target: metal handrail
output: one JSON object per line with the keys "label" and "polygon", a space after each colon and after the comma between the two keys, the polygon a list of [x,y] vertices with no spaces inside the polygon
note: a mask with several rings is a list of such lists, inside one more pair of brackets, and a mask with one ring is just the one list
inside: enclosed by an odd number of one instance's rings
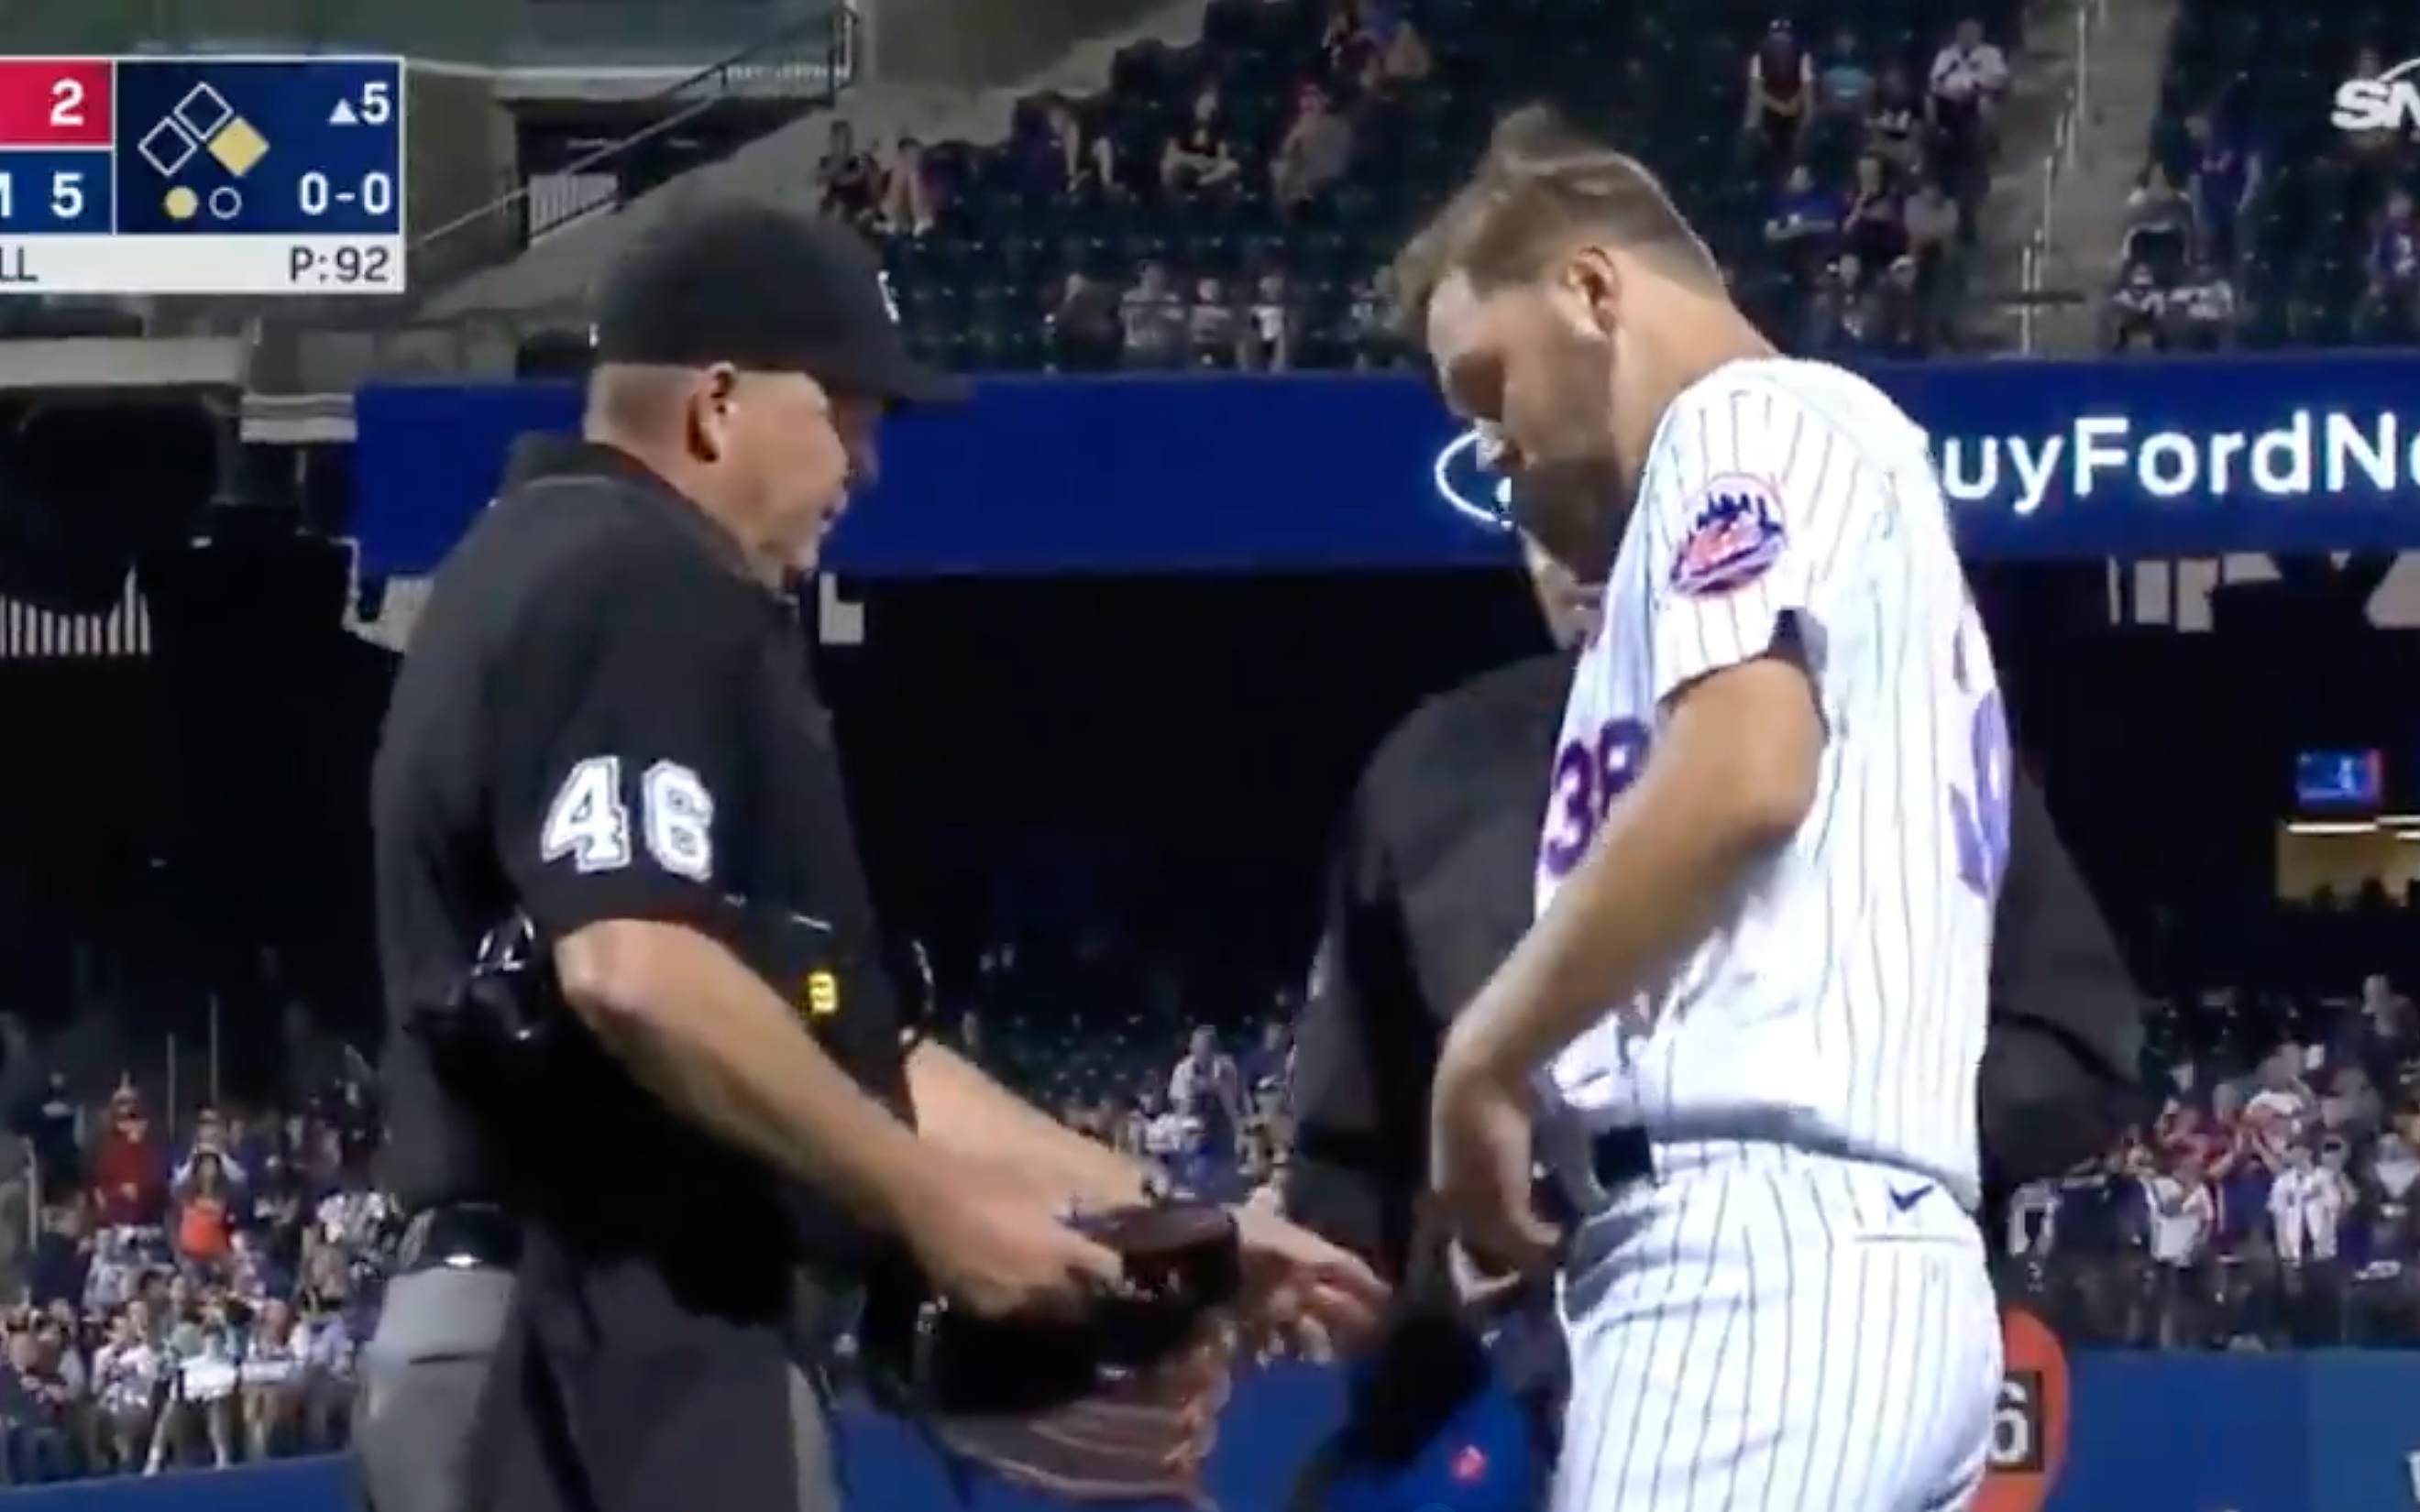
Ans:
{"label": "metal handrail", "polygon": [[[655,140],[676,131],[726,100],[749,92],[733,86],[746,69],[768,69],[767,78],[784,72],[800,83],[814,82],[815,93],[805,96],[780,95],[828,107],[854,76],[857,19],[852,5],[836,3],[830,10],[772,32],[725,58],[646,98],[649,102],[668,102],[703,85],[713,92],[578,159],[556,172],[574,176],[601,168]],[[468,229],[514,211],[532,198],[533,187],[524,181],[481,207],[414,236],[410,250],[417,256]],[[764,54],[810,39],[818,33],[826,42],[825,60],[819,65],[765,65]],[[613,208],[611,199],[576,209],[548,223],[550,232]]]}
{"label": "metal handrail", "polygon": [[[857,21],[853,0],[836,0],[830,8],[787,24],[644,100],[666,102],[705,86],[711,92],[577,160],[566,172],[593,172],[693,121],[721,103],[757,91],[779,69],[790,69],[789,79],[816,85],[810,93],[783,92],[805,111],[827,106],[846,87],[857,63]],[[258,348],[290,342],[297,332],[337,330],[355,335],[423,325],[428,302],[458,280],[450,279],[405,296],[384,297],[153,299],[147,303],[146,321],[153,335],[242,336]],[[503,217],[518,216],[532,198],[531,185],[516,180],[475,209],[412,236],[407,250],[414,267],[433,261],[425,255]],[[615,207],[610,198],[551,220],[545,229],[551,231]],[[820,61],[772,62],[780,54],[820,39],[823,45]],[[457,276],[465,279],[503,264],[492,260]]]}
{"label": "metal handrail", "polygon": [[2040,166],[2040,189],[2037,222],[2024,248],[2022,265],[2022,288],[2026,300],[2019,307],[2019,349],[2028,355],[2036,350],[2037,322],[2055,241],[2058,192],[2065,176],[2075,164],[2083,134],[2091,118],[2092,50],[2094,41],[2109,16],[2111,0],[2084,0],[2074,13],[2075,39],[2074,70],[2067,97],[2054,124],[2052,143]]}

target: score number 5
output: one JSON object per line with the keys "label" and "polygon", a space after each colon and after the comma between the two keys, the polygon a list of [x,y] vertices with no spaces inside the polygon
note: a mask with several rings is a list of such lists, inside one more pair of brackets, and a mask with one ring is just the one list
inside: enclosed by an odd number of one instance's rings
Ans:
{"label": "score number 5", "polygon": [[[62,170],[51,173],[48,198],[48,216],[57,222],[73,222],[83,215],[86,203],[83,172],[79,170]],[[0,224],[13,222],[17,216],[12,174],[0,170]]]}
{"label": "score number 5", "polygon": [[389,80],[377,79],[363,83],[356,98],[351,102],[354,116],[359,123],[375,127],[387,125],[394,116],[393,92]]}

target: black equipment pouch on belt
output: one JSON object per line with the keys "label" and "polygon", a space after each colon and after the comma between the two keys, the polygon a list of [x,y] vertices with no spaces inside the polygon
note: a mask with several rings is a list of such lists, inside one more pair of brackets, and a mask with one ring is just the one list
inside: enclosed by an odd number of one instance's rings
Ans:
{"label": "black equipment pouch on belt", "polygon": [[[795,1358],[796,1279],[801,1262],[832,1267],[831,1247],[859,1231],[836,1210],[673,1116],[629,1080],[561,1001],[546,944],[521,918],[490,934],[475,965],[447,1000],[412,1016],[411,1029],[429,1044],[439,1073],[494,1127],[490,1146],[505,1153],[501,1204],[520,1217],[524,1236],[512,1306],[478,1414],[468,1471],[475,1512],[657,1512],[691,1504],[729,1512],[795,1512],[801,1500],[791,1376],[814,1365]],[[813,1025],[817,1005],[849,995],[847,971],[816,921],[734,901],[713,932]]]}

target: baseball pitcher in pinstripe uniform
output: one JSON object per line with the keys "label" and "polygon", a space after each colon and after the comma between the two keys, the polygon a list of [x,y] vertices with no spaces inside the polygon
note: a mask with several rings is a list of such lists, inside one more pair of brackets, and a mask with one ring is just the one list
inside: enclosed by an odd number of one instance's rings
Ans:
{"label": "baseball pitcher in pinstripe uniform", "polygon": [[[1574,1379],[1555,1512],[1931,1512],[1968,1505],[1983,1475],[2001,1367],[1996,1309],[1972,1211],[1981,1198],[1976,1109],[1994,906],[2007,849],[2010,756],[1990,648],[1968,596],[1924,435],[1874,386],[1838,367],[1780,359],[1733,306],[1712,258],[1644,169],[1535,111],[1508,119],[1473,180],[1399,265],[1450,403],[1486,427],[1524,530],[1606,596],[1569,696],[1536,871],[1537,922],[1449,1033],[1433,1096],[1433,1178],[1467,1249],[1496,1266],[1559,1266]],[[1563,1181],[1577,1219],[1557,1233],[1529,1203],[1535,1157]]]}

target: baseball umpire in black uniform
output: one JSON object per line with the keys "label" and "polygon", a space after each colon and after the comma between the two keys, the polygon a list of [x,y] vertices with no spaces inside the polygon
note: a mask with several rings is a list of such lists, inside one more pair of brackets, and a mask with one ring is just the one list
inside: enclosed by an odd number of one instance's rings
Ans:
{"label": "baseball umpire in black uniform", "polygon": [[[698,210],[643,240],[603,281],[582,438],[526,440],[501,494],[442,566],[398,679],[374,769],[375,874],[389,1037],[390,1183],[412,1217],[366,1372],[357,1445],[365,1498],[380,1511],[831,1512],[839,1491],[814,1376],[819,1321],[880,1257],[911,1259],[933,1291],[985,1318],[1067,1313],[1122,1280],[1119,1257],[1062,1221],[1068,1210],[1137,1201],[1147,1185],[1140,1167],[1054,1123],[901,1021],[849,824],[836,750],[791,591],[849,495],[875,472],[876,426],[891,408],[954,401],[960,385],[911,360],[873,253],[840,224],[740,204]],[[500,922],[550,982],[555,1020],[469,1054],[456,1036],[473,962],[496,965]],[[1265,1214],[1244,1236],[1257,1258],[1311,1280],[1288,1301],[1367,1308],[1376,1283],[1330,1247]],[[775,979],[744,943],[770,918],[793,972]]]}

